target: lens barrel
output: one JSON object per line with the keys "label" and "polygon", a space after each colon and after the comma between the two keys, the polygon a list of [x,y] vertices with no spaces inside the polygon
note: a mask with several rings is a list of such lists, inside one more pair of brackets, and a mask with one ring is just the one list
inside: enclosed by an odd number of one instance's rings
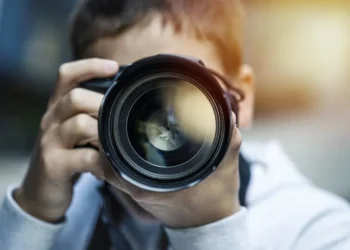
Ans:
{"label": "lens barrel", "polygon": [[127,181],[143,189],[160,192],[176,191],[196,185],[203,180],[217,168],[227,151],[229,146],[233,125],[232,108],[223,90],[215,77],[198,61],[174,55],[158,55],[140,60],[126,67],[116,76],[112,79],[107,79],[112,83],[106,92],[101,107],[99,117],[99,138],[103,149],[114,171]]}

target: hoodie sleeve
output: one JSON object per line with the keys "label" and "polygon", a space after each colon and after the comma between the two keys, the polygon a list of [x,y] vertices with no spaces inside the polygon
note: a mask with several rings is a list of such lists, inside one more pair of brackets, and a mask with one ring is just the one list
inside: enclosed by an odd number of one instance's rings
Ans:
{"label": "hoodie sleeve", "polygon": [[19,206],[13,198],[13,193],[16,188],[15,186],[10,186],[7,191],[4,199],[0,208],[0,248],[4,250],[47,250],[51,249],[58,235],[64,226],[65,222],[58,224],[52,224],[41,221],[28,214],[22,209]]}
{"label": "hoodie sleeve", "polygon": [[242,208],[238,213],[219,221],[210,224],[195,228],[183,229],[177,229],[165,228],[171,243],[172,249],[177,250],[226,250],[230,249],[239,250],[249,250],[249,241],[247,233],[247,225],[246,221],[247,213],[245,208]]}

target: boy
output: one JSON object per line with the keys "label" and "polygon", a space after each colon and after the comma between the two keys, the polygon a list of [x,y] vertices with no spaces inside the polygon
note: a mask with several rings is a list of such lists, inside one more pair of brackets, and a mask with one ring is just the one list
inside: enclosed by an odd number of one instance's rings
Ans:
{"label": "boy", "polygon": [[[76,147],[88,143],[98,148],[97,117],[102,95],[77,87],[80,82],[97,77],[108,77],[117,73],[119,65],[131,63],[144,57],[162,53],[185,55],[200,58],[206,66],[225,76],[233,86],[239,87],[245,94],[245,99],[239,104],[239,128],[249,127],[253,117],[254,83],[253,70],[242,62],[242,6],[237,0],[87,0],[79,6],[74,17],[72,28],[72,48],[75,61],[60,66],[56,90],[41,123],[41,128],[38,140],[27,175],[21,185],[9,188],[0,212],[0,247],[5,250],[26,249],[30,250],[65,249],[170,249],[178,250],[233,249],[306,249],[350,249],[350,209],[348,204],[339,198],[317,189],[298,173],[276,142],[266,145],[243,143],[242,148],[239,130],[235,127],[230,149],[218,169],[199,185],[182,191],[171,193],[154,193],[139,189],[124,181],[115,174],[103,156],[93,149]],[[82,173],[92,173],[95,177],[108,183],[101,196],[98,190],[102,183],[91,175]]]}

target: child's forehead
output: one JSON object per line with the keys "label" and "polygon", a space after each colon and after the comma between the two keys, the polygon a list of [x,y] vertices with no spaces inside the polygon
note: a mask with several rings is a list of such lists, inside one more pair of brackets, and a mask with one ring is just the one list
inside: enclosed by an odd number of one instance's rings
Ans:
{"label": "child's forehead", "polygon": [[112,37],[106,37],[100,39],[90,46],[88,57],[99,57],[116,60],[121,64],[129,64],[142,58],[158,54],[175,54],[189,56],[201,59],[207,64],[207,66],[215,69],[221,72],[221,62],[214,47],[209,41],[203,40],[198,40],[189,34],[185,33],[176,34],[170,26],[165,27],[157,20],[155,20],[147,25],[134,26],[135,27],[122,33],[122,34]]}

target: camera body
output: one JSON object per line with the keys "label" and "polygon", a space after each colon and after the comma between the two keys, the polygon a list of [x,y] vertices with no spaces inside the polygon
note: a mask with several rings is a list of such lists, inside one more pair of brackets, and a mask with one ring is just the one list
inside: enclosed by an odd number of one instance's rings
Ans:
{"label": "camera body", "polygon": [[[82,83],[81,87],[105,94],[99,113],[99,137],[103,152],[106,156],[114,171],[125,180],[143,189],[158,192],[166,192],[175,191],[191,187],[199,183],[211,174],[219,165],[228,150],[234,125],[232,113],[238,107],[232,107],[232,103],[214,76],[203,64],[200,60],[174,55],[158,55],[142,59],[130,65],[120,67],[119,71],[114,77],[106,79],[95,79]],[[210,119],[201,120],[202,106],[208,112]],[[193,124],[203,127],[205,132],[199,133]],[[206,100],[196,106],[195,99]],[[205,126],[208,120],[211,126]],[[191,114],[185,117],[182,113]]]}

